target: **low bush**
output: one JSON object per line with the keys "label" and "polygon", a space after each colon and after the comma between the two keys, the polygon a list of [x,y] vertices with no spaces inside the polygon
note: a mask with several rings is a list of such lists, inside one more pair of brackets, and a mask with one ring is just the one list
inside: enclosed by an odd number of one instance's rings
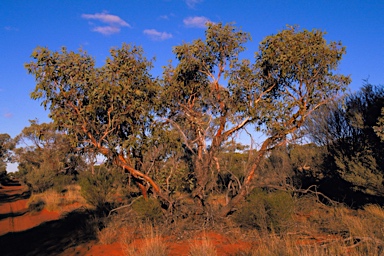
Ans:
{"label": "low bush", "polygon": [[46,203],[44,199],[38,196],[35,196],[30,198],[27,203],[28,210],[33,213],[35,212],[39,212],[43,210],[46,205]]}
{"label": "low bush", "polygon": [[112,172],[103,166],[98,167],[93,175],[91,172],[85,172],[81,174],[79,179],[79,183],[81,187],[81,191],[83,196],[87,201],[90,204],[94,206],[99,210],[108,210],[108,203],[110,203],[113,194],[116,190],[115,177]]}
{"label": "low bush", "polygon": [[45,191],[52,187],[54,185],[54,181],[55,175],[52,171],[43,169],[35,169],[37,170],[32,170],[26,174],[25,178],[28,185],[29,185],[33,192],[37,192],[40,193]]}
{"label": "low bush", "polygon": [[132,208],[133,210],[136,214],[138,218],[142,221],[159,222],[164,217],[161,207],[160,203],[157,199],[153,198],[143,199],[145,198],[139,198],[139,199],[134,202],[133,201]]}
{"label": "low bush", "polygon": [[240,226],[244,227],[255,228],[266,231],[272,230],[279,232],[286,230],[292,222],[292,216],[294,209],[294,201],[292,197],[289,193],[282,191],[266,192],[260,189],[256,189],[250,194],[246,200],[234,215],[234,219]]}
{"label": "low bush", "polygon": [[54,190],[60,193],[66,192],[67,188],[67,186],[71,184],[73,180],[73,177],[69,175],[66,175],[60,174],[56,176],[55,175],[53,182],[53,186]]}

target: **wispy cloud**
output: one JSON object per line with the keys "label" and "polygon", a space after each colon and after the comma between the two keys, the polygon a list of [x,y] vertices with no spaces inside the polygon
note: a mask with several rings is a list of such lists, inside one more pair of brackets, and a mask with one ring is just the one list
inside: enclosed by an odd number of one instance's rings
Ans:
{"label": "wispy cloud", "polygon": [[162,15],[159,17],[160,19],[169,20],[169,16],[167,15]]}
{"label": "wispy cloud", "polygon": [[129,24],[118,16],[109,14],[105,12],[101,13],[89,14],[82,14],[81,17],[88,20],[93,20],[100,21],[98,22],[109,24],[105,26],[96,26],[91,30],[100,33],[104,35],[109,35],[113,34],[118,33],[121,31],[121,27],[131,27]]}
{"label": "wispy cloud", "polygon": [[12,118],[13,116],[13,114],[9,112],[8,112],[4,114],[4,117],[7,118]]}
{"label": "wispy cloud", "polygon": [[160,32],[154,29],[147,29],[143,31],[143,33],[150,37],[152,40],[157,41],[161,41],[172,38],[173,36],[172,34],[164,32]]}
{"label": "wispy cloud", "polygon": [[122,30],[118,27],[110,26],[99,26],[94,28],[93,27],[92,31],[98,32],[104,35],[109,35],[117,33],[118,33]]}
{"label": "wispy cloud", "polygon": [[194,27],[201,28],[205,28],[206,24],[206,23],[211,22],[209,19],[203,16],[196,16],[194,17],[189,17],[184,19],[183,22],[187,27]]}
{"label": "wispy cloud", "polygon": [[195,9],[196,4],[203,2],[203,0],[185,0],[186,3],[188,7],[193,9],[194,7]]}
{"label": "wispy cloud", "polygon": [[5,26],[4,29],[8,31],[19,31],[19,29],[11,26]]}

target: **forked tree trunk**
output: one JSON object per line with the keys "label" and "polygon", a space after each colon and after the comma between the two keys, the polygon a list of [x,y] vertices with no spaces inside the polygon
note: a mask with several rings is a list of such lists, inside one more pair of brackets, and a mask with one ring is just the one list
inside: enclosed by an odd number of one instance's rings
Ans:
{"label": "forked tree trunk", "polygon": [[255,178],[256,173],[263,158],[266,154],[268,151],[269,147],[273,144],[274,138],[269,138],[263,143],[259,151],[258,151],[256,159],[253,162],[243,183],[239,192],[235,197],[231,198],[227,204],[223,207],[220,210],[218,214],[221,217],[225,217],[234,210],[236,206],[246,198],[249,194],[252,191],[253,187],[252,183]]}

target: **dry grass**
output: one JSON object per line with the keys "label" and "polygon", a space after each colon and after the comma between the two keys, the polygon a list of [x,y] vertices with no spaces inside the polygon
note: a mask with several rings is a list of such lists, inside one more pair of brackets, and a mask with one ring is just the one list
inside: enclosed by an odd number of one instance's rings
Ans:
{"label": "dry grass", "polygon": [[[230,243],[236,244],[240,241],[246,241],[253,245],[250,249],[240,250],[235,256],[245,255],[250,256],[267,255],[301,255],[305,256],[318,255],[322,256],[339,255],[359,256],[368,255],[384,255],[384,209],[377,205],[369,205],[360,210],[354,210],[341,205],[327,206],[319,202],[314,198],[309,197],[296,200],[295,218],[293,219],[294,225],[288,230],[278,232],[239,228],[231,218],[217,219],[211,223],[214,232],[223,233],[228,237]],[[169,247],[161,236],[175,232],[169,231],[183,227],[185,233],[176,232],[177,237],[189,243],[189,256],[203,256],[217,255],[217,249],[211,240],[205,235],[199,240],[189,240],[196,235],[196,231],[203,229],[203,224],[205,220],[193,218],[180,219],[170,225],[160,224],[161,233],[153,227],[153,223],[144,223],[138,220],[134,212],[125,210],[114,216],[110,216],[105,220],[105,228],[97,232],[99,242],[103,244],[120,243],[124,255],[141,255],[148,256],[169,254]],[[76,193],[74,188],[73,196],[68,192],[68,197],[76,201]],[[52,201],[56,198],[52,196],[53,200],[46,196],[43,200]]]}
{"label": "dry grass", "polygon": [[383,221],[384,221],[384,209],[378,205],[371,204],[366,206],[365,205],[364,210],[369,214],[370,214],[375,217]]}
{"label": "dry grass", "polygon": [[129,256],[134,256],[138,255],[147,256],[167,256],[169,253],[169,248],[167,244],[163,241],[162,236],[158,233],[154,231],[151,225],[145,225],[147,226],[140,228],[146,232],[144,239],[142,243],[135,243],[135,232],[128,228],[123,229],[122,235],[120,239],[120,242],[124,255]]}
{"label": "dry grass", "polygon": [[100,230],[98,229],[96,233],[97,233],[97,237],[99,241],[99,243],[104,244],[111,244],[117,242],[119,238],[122,227],[122,223],[121,219],[117,216],[111,216],[105,224],[104,228]]}
{"label": "dry grass", "polygon": [[30,208],[38,202],[44,202],[44,208],[50,211],[57,211],[62,210],[63,207],[66,206],[77,203],[81,205],[87,205],[85,199],[81,195],[80,189],[81,190],[80,186],[76,185],[67,185],[65,193],[59,193],[52,189],[44,192],[36,194],[32,194],[27,203],[27,206]]}
{"label": "dry grass", "polygon": [[212,242],[208,237],[204,236],[203,236],[201,241],[196,241],[192,243],[191,242],[189,253],[188,255],[191,256],[215,256],[217,255],[217,251],[216,248]]}
{"label": "dry grass", "polygon": [[315,255],[325,256],[336,255],[362,256],[369,255],[384,255],[384,209],[377,205],[369,205],[360,210],[353,210],[342,205],[327,206],[317,201],[316,198],[306,197],[295,201],[296,207],[294,220],[295,224],[291,229],[275,234],[272,232],[266,232],[251,230],[244,230],[240,231],[250,235],[254,245],[251,249],[241,250],[235,256],[284,255],[302,255],[306,256]]}
{"label": "dry grass", "polygon": [[[326,245],[312,241],[300,241],[297,237],[291,236],[280,236],[272,234],[265,234],[260,236],[258,240],[260,243],[247,251],[239,253],[238,255],[261,256],[276,256],[274,255],[294,256],[298,255],[305,256],[323,256],[346,255],[347,249],[343,247],[341,242],[337,241]],[[330,242],[335,240],[329,239]]]}

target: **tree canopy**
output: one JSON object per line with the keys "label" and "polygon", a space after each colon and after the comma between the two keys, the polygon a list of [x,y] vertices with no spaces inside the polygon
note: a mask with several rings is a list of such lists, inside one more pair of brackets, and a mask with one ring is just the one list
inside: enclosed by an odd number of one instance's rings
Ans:
{"label": "tree canopy", "polygon": [[[250,126],[264,133],[265,138],[252,161],[244,167],[241,188],[221,211],[222,216],[228,214],[251,190],[261,162],[268,151],[290,139],[294,139],[308,117],[315,111],[345,90],[350,81],[350,77],[334,73],[346,51],[340,42],[325,42],[324,32],[317,30],[309,31],[291,27],[265,38],[261,43],[253,61],[239,58],[251,36],[237,28],[232,24],[208,23],[204,40],[200,39],[174,47],[173,51],[177,60],[175,67],[171,62],[165,69],[162,79],[155,79],[150,74],[151,62],[144,57],[142,48],[124,45],[119,49],[113,49],[104,66],[96,69],[93,59],[85,52],[73,53],[63,48],[61,52],[55,52],[39,47],[32,54],[34,60],[26,65],[28,72],[36,77],[36,87],[31,95],[33,99],[42,99],[42,105],[49,110],[55,126],[69,135],[74,147],[99,153],[131,174],[145,195],[145,185],[150,184],[156,194],[169,202],[169,198],[155,179],[142,165],[146,154],[151,152],[151,146],[169,143],[180,143],[167,148],[184,149],[184,159],[192,171],[193,181],[192,196],[204,206],[206,197],[215,187],[217,177],[221,170],[219,157],[224,145],[240,131]],[[163,158],[172,155],[168,151]],[[174,139],[167,138],[171,133]]]}

